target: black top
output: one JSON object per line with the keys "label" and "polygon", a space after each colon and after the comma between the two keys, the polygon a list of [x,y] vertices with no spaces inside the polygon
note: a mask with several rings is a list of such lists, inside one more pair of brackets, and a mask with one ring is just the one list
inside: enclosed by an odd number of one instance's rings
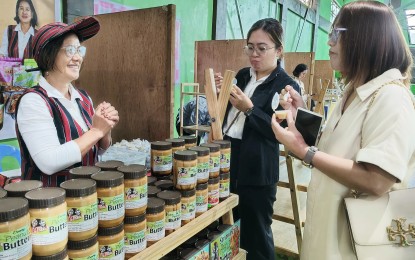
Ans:
{"label": "black top", "polygon": [[[236,161],[239,166],[238,179],[238,185],[269,185],[277,183],[279,179],[279,144],[272,130],[271,123],[271,119],[273,112],[271,105],[272,98],[276,92],[280,93],[287,85],[291,85],[299,92],[299,85],[278,65],[267,79],[256,88],[251,98],[254,108],[252,114],[246,118],[244,126],[240,149],[240,158],[231,158]],[[239,88],[244,91],[251,78],[249,66],[240,70],[236,76]],[[224,127],[228,118],[229,111],[232,106],[229,102],[223,124]],[[282,109],[281,105],[278,109]]]}

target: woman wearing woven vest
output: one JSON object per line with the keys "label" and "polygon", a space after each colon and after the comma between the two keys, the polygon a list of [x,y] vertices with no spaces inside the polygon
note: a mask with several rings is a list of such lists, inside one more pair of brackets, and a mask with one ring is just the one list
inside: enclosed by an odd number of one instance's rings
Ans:
{"label": "woman wearing woven vest", "polygon": [[17,105],[17,123],[16,128],[22,156],[22,178],[27,179],[34,179],[41,180],[45,186],[58,186],[62,182],[68,179],[68,172],[70,168],[95,164],[98,152],[107,149],[111,143],[111,130],[119,121],[118,113],[111,104],[103,102],[94,110],[91,99],[85,91],[76,88],[70,83],[79,78],[79,72],[86,53],[86,47],[82,46],[80,43],[94,36],[100,29],[99,23],[93,16],[69,25],[61,23],[52,23],[41,27],[34,39],[34,57],[42,74],[38,86],[31,89],[24,93]]}
{"label": "woman wearing woven vest", "polygon": [[33,4],[31,0],[18,0],[16,4],[16,15],[14,19],[17,23],[17,25],[9,25],[5,30],[3,35],[2,44],[0,48],[0,57],[28,58],[33,58],[33,42],[32,40],[37,31],[35,28],[37,25],[37,15]]}
{"label": "woman wearing woven vest", "polygon": [[[294,119],[296,114],[295,108],[304,105],[301,96],[290,88],[286,88],[292,97],[286,102],[281,102],[283,106],[291,111],[288,116],[288,128],[281,127],[274,118],[272,124],[276,138],[307,164],[313,167],[307,197],[307,212],[301,256],[301,260],[338,260],[355,259],[343,203],[344,197],[348,197],[351,190],[379,196],[398,186],[403,186],[415,169],[415,112],[412,97],[408,89],[411,76],[412,58],[402,30],[392,9],[382,3],[373,1],[360,1],[347,4],[342,7],[333,23],[328,42],[330,49],[329,54],[332,68],[341,72],[347,85],[342,99],[332,113],[317,144],[317,147],[308,147],[295,127]],[[375,257],[369,259],[403,259],[397,256]]]}

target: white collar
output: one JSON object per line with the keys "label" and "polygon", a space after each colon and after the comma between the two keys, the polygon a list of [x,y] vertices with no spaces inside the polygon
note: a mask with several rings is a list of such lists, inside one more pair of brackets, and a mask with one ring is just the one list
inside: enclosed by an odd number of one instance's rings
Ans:
{"label": "white collar", "polygon": [[[39,83],[40,86],[44,89],[45,89],[49,97],[52,97],[60,99],[66,99],[57,89],[48,83],[46,79],[42,76],[40,76]],[[69,92],[71,95],[71,101],[75,101],[75,99],[80,99],[82,102],[83,100],[83,99],[81,95],[79,93],[73,86],[71,83],[69,87]]]}
{"label": "white collar", "polygon": [[[14,30],[17,31],[19,31],[23,33],[21,27],[21,25],[22,24],[18,23],[15,28]],[[34,29],[31,25],[28,31],[28,33],[32,35],[33,37],[35,33],[34,30]]]}
{"label": "white collar", "polygon": [[366,98],[370,96],[381,86],[386,83],[393,82],[391,81],[397,80],[401,80],[405,79],[405,78],[398,69],[390,69],[379,76],[373,79],[361,86],[357,88],[356,87],[356,91],[361,100],[365,100]]}
{"label": "white collar", "polygon": [[251,66],[250,68],[250,74],[251,78],[254,77],[255,81],[264,81],[272,74],[269,74],[259,79],[256,78],[256,72]]}

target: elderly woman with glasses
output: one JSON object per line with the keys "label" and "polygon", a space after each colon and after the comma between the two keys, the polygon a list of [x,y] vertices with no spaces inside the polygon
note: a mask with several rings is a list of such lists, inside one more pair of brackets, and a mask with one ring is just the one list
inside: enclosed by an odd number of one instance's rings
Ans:
{"label": "elderly woman with glasses", "polygon": [[[247,35],[247,45],[244,50],[250,61],[251,67],[241,69],[236,76],[237,84],[231,94],[223,124],[224,138],[231,141],[231,192],[239,194],[239,204],[237,210],[233,213],[236,219],[241,218],[241,247],[248,251],[248,259],[274,259],[274,245],[271,227],[273,211],[273,204],[276,199],[276,184],[279,179],[279,144],[276,140],[271,127],[271,118],[274,112],[271,103],[272,98],[289,84],[299,91],[299,87],[295,82],[283,69],[280,64],[283,53],[282,28],[280,23],[274,19],[268,18],[260,20],[253,24]],[[218,88],[221,84],[221,77],[218,73],[215,78]]]}
{"label": "elderly woman with glasses", "polygon": [[100,28],[99,22],[93,16],[69,25],[58,23],[54,23],[43,26],[38,32],[34,39],[34,57],[42,74],[39,85],[25,92],[17,103],[17,135],[20,145],[22,157],[21,171],[23,179],[34,179],[42,181],[45,186],[58,186],[62,182],[68,179],[70,169],[74,167],[94,165],[97,160],[98,153],[107,149],[111,143],[111,129],[118,124],[119,118],[117,110],[110,104],[102,101],[94,110],[91,99],[85,91],[76,88],[72,85],[73,81],[78,79],[80,70],[87,50],[81,43],[97,34]]}
{"label": "elderly woman with glasses", "polygon": [[[313,168],[307,196],[307,211],[303,243],[301,253],[301,260],[317,259],[326,260],[343,259],[356,259],[352,245],[342,198],[350,195],[351,190],[379,196],[394,188],[403,187],[415,169],[415,112],[413,98],[407,87],[411,78],[412,57],[401,29],[393,10],[384,4],[376,1],[359,1],[347,4],[342,7],[333,23],[333,28],[328,40],[330,60],[332,68],[341,72],[347,85],[342,99],[332,113],[315,148],[309,147],[295,127],[294,119],[296,106],[303,104],[299,94],[287,87],[290,97],[289,102],[280,102],[284,107],[293,111],[287,115],[288,128],[281,127],[274,118],[272,123],[276,138],[306,164]],[[389,256],[384,255],[384,259],[399,259],[399,255]],[[385,226],[385,240],[387,235]]]}

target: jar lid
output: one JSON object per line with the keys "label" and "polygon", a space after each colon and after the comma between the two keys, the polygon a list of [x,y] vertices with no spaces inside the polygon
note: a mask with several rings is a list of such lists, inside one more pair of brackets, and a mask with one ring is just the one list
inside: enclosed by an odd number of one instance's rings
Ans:
{"label": "jar lid", "polygon": [[54,207],[61,204],[65,202],[65,195],[66,193],[64,189],[56,187],[43,187],[45,188],[41,188],[33,190],[32,190],[26,193],[25,196],[29,201],[29,208],[45,208]]}
{"label": "jar lid", "polygon": [[113,227],[109,227],[103,228],[105,227],[99,227],[98,230],[98,236],[112,236],[118,234],[124,230],[124,223],[120,223],[119,225]]}
{"label": "jar lid", "polygon": [[184,197],[191,197],[195,195],[196,194],[196,190],[194,189],[190,189],[192,190],[182,190],[180,191],[183,198]]}
{"label": "jar lid", "polygon": [[150,197],[152,198],[148,198],[147,208],[146,213],[149,214],[154,214],[159,213],[163,211],[165,207],[165,203],[162,199],[156,198]]}
{"label": "jar lid", "polygon": [[151,149],[158,150],[168,150],[172,148],[172,144],[171,142],[159,141],[155,141],[157,142],[152,142],[151,145]]}
{"label": "jar lid", "polygon": [[232,225],[226,224],[222,224],[218,226],[217,225],[217,230],[221,232],[223,232],[231,227],[232,227]]}
{"label": "jar lid", "polygon": [[215,184],[219,183],[220,179],[219,176],[215,178],[209,178],[208,183],[211,184]]}
{"label": "jar lid", "polygon": [[7,191],[1,188],[0,189],[0,198],[8,197],[7,196]]}
{"label": "jar lid", "polygon": [[24,197],[24,196],[28,191],[43,187],[43,183],[41,181],[35,180],[21,180],[23,181],[12,183],[10,183],[5,186],[5,190],[7,191],[7,195],[10,197]]}
{"label": "jar lid", "polygon": [[32,255],[32,260],[64,260],[66,259],[68,255],[67,254],[67,249],[65,246],[65,249],[60,252],[57,253],[53,255],[45,256],[38,256]]}
{"label": "jar lid", "polygon": [[172,205],[180,203],[181,199],[181,195],[180,192],[174,191],[165,190],[158,193],[157,192],[157,197],[164,200],[166,205]]}
{"label": "jar lid", "polygon": [[220,176],[220,180],[229,179],[230,177],[230,172],[221,172],[219,178]]}
{"label": "jar lid", "polygon": [[164,141],[169,142],[172,144],[172,147],[180,147],[185,145],[185,140],[181,138],[170,138],[172,139],[167,139]]}
{"label": "jar lid", "polygon": [[212,231],[214,232],[210,232],[208,235],[208,240],[212,241],[216,239],[217,237],[221,235],[221,232],[217,231]]}
{"label": "jar lid", "polygon": [[98,162],[94,165],[106,171],[112,170],[116,170],[119,167],[124,165],[125,164],[121,161],[117,160],[107,160],[109,161],[104,161]]}
{"label": "jar lid", "polygon": [[147,178],[147,182],[148,186],[154,186],[154,184],[157,180],[157,178],[153,176],[148,176]]}
{"label": "jar lid", "polygon": [[196,189],[197,190],[204,190],[208,188],[208,183],[206,182],[207,183],[203,183],[197,184]]}
{"label": "jar lid", "polygon": [[161,190],[161,189],[155,186],[148,186],[147,193],[148,193],[148,197],[156,197],[156,194],[162,191]]}
{"label": "jar lid", "polygon": [[71,179],[60,184],[60,187],[66,190],[66,197],[81,197],[88,196],[96,192],[96,183],[94,180],[90,179]]}
{"label": "jar lid", "polygon": [[82,166],[74,168],[73,168],[69,171],[71,175],[72,179],[79,178],[90,178],[92,174],[100,172],[101,170],[99,167],[95,166]]}
{"label": "jar lid", "polygon": [[197,158],[197,153],[194,151],[186,150],[182,150],[184,151],[178,151],[174,152],[174,159],[179,160],[185,161],[196,160]]}
{"label": "jar lid", "polygon": [[156,176],[157,181],[164,180],[171,180],[172,182],[173,178],[173,174],[162,175],[154,174],[153,175],[155,178]]}
{"label": "jar lid", "polygon": [[123,177],[124,177],[122,173],[115,171],[104,171],[106,172],[101,172],[93,174],[91,178],[97,182],[97,187],[100,188],[108,188],[118,186],[122,184],[123,184]]}
{"label": "jar lid", "polygon": [[211,150],[207,147],[197,146],[193,147],[190,147],[188,150],[196,151],[198,156],[205,156],[209,155],[210,151]]}
{"label": "jar lid", "polygon": [[146,218],[146,213],[142,213],[142,214],[135,216],[125,216],[124,221],[124,223],[125,225],[130,224],[136,224],[141,222],[145,220]]}
{"label": "jar lid", "polygon": [[210,243],[211,242],[207,239],[200,239],[196,242],[195,246],[197,249],[201,249],[205,247],[206,245]]}
{"label": "jar lid", "polygon": [[210,150],[210,152],[216,152],[220,151],[220,146],[219,144],[211,143],[204,143],[200,145],[203,147],[208,147]]}
{"label": "jar lid", "polygon": [[231,146],[231,142],[228,140],[216,140],[212,141],[212,143],[219,144],[221,149],[223,149],[230,148]]}
{"label": "jar lid", "polygon": [[0,201],[0,222],[6,222],[11,221],[15,219],[17,219],[27,214],[28,212],[28,203],[27,199],[23,198],[1,198]]}
{"label": "jar lid", "polygon": [[138,179],[146,176],[147,172],[147,168],[143,165],[137,164],[130,164],[132,165],[121,166],[116,169],[124,174],[124,179]]}
{"label": "jar lid", "polygon": [[81,250],[89,248],[93,246],[97,243],[97,232],[94,236],[85,240],[78,241],[74,241],[68,240],[67,246],[69,250]]}
{"label": "jar lid", "polygon": [[203,229],[198,233],[196,235],[199,239],[200,237],[201,242],[202,241],[207,238],[207,237],[209,233],[210,232],[208,228],[205,228]]}
{"label": "jar lid", "polygon": [[214,221],[210,224],[206,227],[211,231],[216,231],[218,226],[219,226],[219,220],[216,220]]}
{"label": "jar lid", "polygon": [[173,189],[174,186],[173,181],[169,180],[159,180],[155,182],[154,185],[162,190],[162,191],[169,190]]}
{"label": "jar lid", "polygon": [[198,241],[198,237],[196,236],[192,236],[194,237],[191,237],[182,244],[181,247],[188,248],[194,248],[197,241]]}
{"label": "jar lid", "polygon": [[178,138],[183,139],[185,140],[185,144],[192,144],[197,142],[197,137],[194,135],[191,135],[187,136],[181,136]]}

